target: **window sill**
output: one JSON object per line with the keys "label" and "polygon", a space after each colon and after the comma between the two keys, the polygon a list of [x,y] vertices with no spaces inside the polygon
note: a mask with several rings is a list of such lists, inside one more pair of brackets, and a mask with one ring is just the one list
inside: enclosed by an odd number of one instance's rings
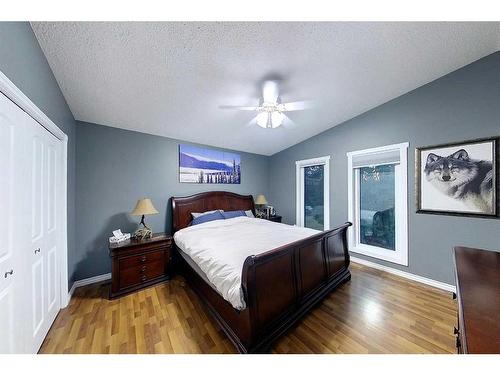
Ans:
{"label": "window sill", "polygon": [[349,247],[349,251],[355,253],[367,256],[372,258],[381,260],[397,264],[408,267],[408,260],[401,251],[395,251],[382,248],[378,248],[373,246],[359,246],[355,246]]}

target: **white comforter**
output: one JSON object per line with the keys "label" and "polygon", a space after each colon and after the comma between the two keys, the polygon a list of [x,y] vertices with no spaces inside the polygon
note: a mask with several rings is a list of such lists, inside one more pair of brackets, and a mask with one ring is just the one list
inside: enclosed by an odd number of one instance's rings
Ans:
{"label": "white comforter", "polygon": [[242,310],[246,307],[241,287],[241,279],[244,260],[249,256],[259,254],[278,247],[319,233],[319,231],[307,228],[292,226],[260,219],[245,217],[237,217],[230,219],[213,221],[185,228],[176,232],[174,238],[176,245],[193,260],[206,275],[208,279],[216,288],[223,298],[232,304],[234,308]]}

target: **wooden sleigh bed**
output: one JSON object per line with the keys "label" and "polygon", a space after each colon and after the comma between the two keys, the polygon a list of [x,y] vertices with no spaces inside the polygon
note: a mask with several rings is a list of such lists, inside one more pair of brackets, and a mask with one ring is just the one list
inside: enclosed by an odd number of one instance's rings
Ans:
{"label": "wooden sleigh bed", "polygon": [[[346,233],[351,223],[347,223],[339,227],[274,249],[270,251],[245,258],[242,274],[242,288],[247,307],[243,310],[237,310],[218,293],[176,250],[177,268],[205,303],[222,329],[241,353],[260,353],[269,351],[272,343],[329,293],[342,283],[350,280],[349,261]],[[255,213],[254,201],[251,195],[244,196],[228,192],[217,191],[202,193],[185,197],[172,197],[173,233],[188,226],[192,219],[191,213],[217,209],[230,210],[251,210]]]}

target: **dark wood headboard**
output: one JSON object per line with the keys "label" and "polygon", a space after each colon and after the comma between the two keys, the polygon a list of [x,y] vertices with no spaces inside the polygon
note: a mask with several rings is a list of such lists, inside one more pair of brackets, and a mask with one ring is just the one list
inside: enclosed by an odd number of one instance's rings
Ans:
{"label": "dark wood headboard", "polygon": [[184,197],[172,197],[173,233],[188,226],[192,219],[191,212],[203,212],[217,209],[221,209],[226,211],[237,210],[251,210],[255,214],[254,200],[252,195],[240,195],[235,193],[222,191],[216,191],[212,192],[206,192]]}

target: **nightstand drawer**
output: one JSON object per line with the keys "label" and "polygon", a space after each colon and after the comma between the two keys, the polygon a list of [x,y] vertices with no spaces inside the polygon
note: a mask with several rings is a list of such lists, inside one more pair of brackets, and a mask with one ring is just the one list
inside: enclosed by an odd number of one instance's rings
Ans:
{"label": "nightstand drawer", "polygon": [[163,259],[155,261],[133,267],[126,268],[120,270],[120,289],[127,288],[144,283],[148,282],[154,279],[165,275],[165,271],[166,265],[165,261]]}
{"label": "nightstand drawer", "polygon": [[164,260],[167,252],[165,248],[163,248],[156,251],[154,251],[134,256],[123,258],[119,260],[119,264],[120,270],[122,270],[127,268],[136,267],[144,264],[161,260]]}

